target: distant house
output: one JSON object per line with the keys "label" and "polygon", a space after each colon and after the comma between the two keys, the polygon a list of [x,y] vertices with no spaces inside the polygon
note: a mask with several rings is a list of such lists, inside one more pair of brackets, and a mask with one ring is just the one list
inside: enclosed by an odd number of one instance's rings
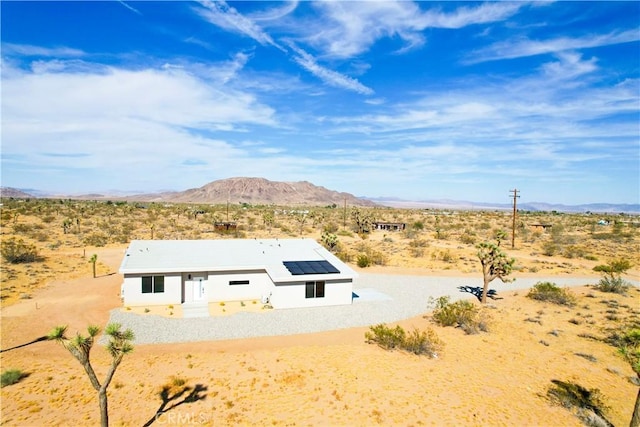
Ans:
{"label": "distant house", "polygon": [[274,308],[306,307],[351,304],[353,283],[358,274],[312,239],[221,239],[217,240],[137,240],[130,243],[119,270],[124,276],[121,292],[124,304],[128,306],[181,304],[229,301],[269,301]]}
{"label": "distant house", "polygon": [[386,222],[374,222],[373,225],[373,229],[376,230],[399,231],[405,230],[406,226],[406,223]]}
{"label": "distant house", "polygon": [[541,229],[546,230],[552,228],[552,224],[538,223],[534,224],[529,225],[534,229]]}
{"label": "distant house", "polygon": [[237,227],[237,226],[236,222],[215,222],[214,225],[215,230],[224,232],[225,231],[235,231]]}

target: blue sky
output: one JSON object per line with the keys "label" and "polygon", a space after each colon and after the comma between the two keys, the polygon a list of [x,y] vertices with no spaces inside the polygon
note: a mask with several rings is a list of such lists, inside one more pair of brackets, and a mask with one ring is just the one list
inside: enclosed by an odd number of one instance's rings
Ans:
{"label": "blue sky", "polygon": [[336,2],[124,2],[61,2],[5,1],[1,2],[2,35],[2,185],[62,193],[182,190],[227,177],[251,176],[280,181],[306,181],[360,196],[391,196],[410,200],[449,199],[509,203],[509,189],[519,188],[522,200],[572,204],[595,202],[640,203],[640,2]]}

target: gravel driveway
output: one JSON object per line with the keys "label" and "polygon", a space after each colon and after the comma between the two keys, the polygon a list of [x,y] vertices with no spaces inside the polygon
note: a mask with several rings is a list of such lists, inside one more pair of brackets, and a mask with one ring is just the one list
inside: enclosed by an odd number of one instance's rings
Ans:
{"label": "gravel driveway", "polygon": [[[430,298],[448,295],[454,300],[474,297],[469,293],[459,291],[458,286],[482,287],[482,278],[469,278],[366,274],[362,272],[354,285],[354,299],[352,305],[293,309],[270,310],[258,313],[242,312],[229,316],[177,319],[129,313],[116,309],[111,311],[110,322],[117,322],[133,330],[136,336],[135,344],[206,341],[310,333],[393,322],[417,316],[429,311],[428,302]],[[501,292],[529,288],[539,281],[550,281],[562,286],[579,286],[597,282],[598,278],[519,278],[514,282],[504,284],[498,280],[492,282],[490,288],[496,290],[499,296]]]}

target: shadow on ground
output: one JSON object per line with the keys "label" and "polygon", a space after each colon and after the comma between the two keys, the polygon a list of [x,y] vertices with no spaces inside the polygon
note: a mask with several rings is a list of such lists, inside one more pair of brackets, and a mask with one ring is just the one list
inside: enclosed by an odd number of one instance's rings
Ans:
{"label": "shadow on ground", "polygon": [[[459,286],[458,289],[462,292],[469,293],[473,294],[480,302],[482,300],[482,296],[483,288],[479,287],[465,286]],[[487,292],[487,297],[494,300],[503,299],[503,298],[497,296],[497,291],[494,289],[489,289]]]}
{"label": "shadow on ground", "polygon": [[[197,384],[193,387],[186,385],[167,384],[163,386],[159,394],[162,402],[155,414],[144,424],[144,427],[148,427],[158,420],[160,416],[182,405],[206,399],[206,394],[204,394],[209,388],[201,384]],[[158,422],[162,425],[162,419]]]}

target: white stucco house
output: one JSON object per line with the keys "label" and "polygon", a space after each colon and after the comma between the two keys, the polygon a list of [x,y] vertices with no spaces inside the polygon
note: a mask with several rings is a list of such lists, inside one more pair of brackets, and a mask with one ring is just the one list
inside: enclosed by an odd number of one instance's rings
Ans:
{"label": "white stucco house", "polygon": [[223,239],[218,240],[136,240],[131,242],[125,254],[119,270],[124,277],[121,294],[125,306],[184,304],[199,302],[246,301],[257,300],[264,303],[267,299],[275,309],[352,304],[353,281],[358,274],[313,239]]}

